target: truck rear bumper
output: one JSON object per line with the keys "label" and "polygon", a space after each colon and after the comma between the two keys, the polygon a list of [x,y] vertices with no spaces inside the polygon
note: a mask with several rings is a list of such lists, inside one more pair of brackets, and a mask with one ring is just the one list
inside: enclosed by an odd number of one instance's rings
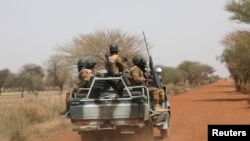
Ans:
{"label": "truck rear bumper", "polygon": [[134,130],[134,129],[138,128],[142,128],[146,125],[145,124],[144,122],[139,122],[141,123],[133,124],[129,124],[117,125],[113,125],[102,127],[99,125],[86,125],[88,126],[77,125],[73,124],[72,126],[72,130],[75,131],[95,131],[110,130],[115,130],[119,129],[121,132],[124,131],[128,131],[128,129]]}

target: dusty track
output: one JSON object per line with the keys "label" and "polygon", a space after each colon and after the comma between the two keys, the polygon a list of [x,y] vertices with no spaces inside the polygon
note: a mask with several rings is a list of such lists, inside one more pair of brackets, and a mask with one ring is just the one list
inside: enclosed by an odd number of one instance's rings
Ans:
{"label": "dusty track", "polygon": [[[175,96],[170,96],[171,111],[170,128],[170,136],[162,141],[208,141],[207,140],[207,124],[250,124],[250,106],[247,101],[249,97],[246,95],[235,92],[232,81],[226,80],[220,80],[220,81],[204,86],[198,88],[189,92]],[[65,127],[65,131],[59,132],[55,134],[47,139],[42,141],[80,141],[80,136],[75,132],[71,131],[71,126]],[[159,138],[159,133],[158,128],[154,130],[155,137],[155,141],[161,141]]]}

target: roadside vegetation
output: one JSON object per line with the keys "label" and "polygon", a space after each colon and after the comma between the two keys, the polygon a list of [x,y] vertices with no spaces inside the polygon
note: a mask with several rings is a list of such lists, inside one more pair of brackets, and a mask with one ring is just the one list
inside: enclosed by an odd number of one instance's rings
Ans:
{"label": "roadside vegetation", "polygon": [[[46,130],[53,127],[56,123],[60,121],[60,126],[64,126],[66,123],[62,122],[63,118],[58,114],[64,107],[64,97],[58,94],[48,92],[48,93],[39,94],[38,96],[31,94],[25,94],[26,98],[21,98],[14,94],[3,95],[0,99],[1,103],[0,104],[0,141],[33,141],[38,138],[46,137]],[[47,124],[50,127],[46,127]]]}
{"label": "roadside vegetation", "polygon": [[[108,54],[108,47],[111,42],[116,42],[119,46],[120,51],[119,53],[124,59],[125,63],[131,66],[133,56],[139,54],[148,60],[147,52],[143,37],[138,34],[131,34],[123,32],[119,29],[111,29],[105,30],[101,29],[89,34],[81,34],[73,39],[69,44],[59,45],[56,48],[56,53],[48,58],[43,66],[28,63],[22,66],[19,72],[13,73],[7,68],[0,69],[0,141],[25,141],[34,140],[33,136],[43,136],[43,129],[39,128],[43,124],[58,119],[59,115],[58,113],[64,109],[64,100],[63,91],[67,91],[74,87],[77,82],[77,75],[76,62],[81,58],[90,58],[96,61],[96,69],[104,69],[105,54]],[[223,52],[217,59],[226,65],[230,73],[230,77],[234,80],[236,91],[248,94],[250,93],[250,33],[249,29],[241,29],[227,34],[221,42],[225,48]],[[155,67],[162,67],[162,83],[167,85],[167,89],[168,94],[173,95],[183,93],[197,87],[217,81],[219,79],[226,79],[213,74],[216,70],[210,66],[201,62],[190,60],[185,60],[176,66],[166,66],[159,64],[155,64]],[[250,22],[250,0],[230,0],[225,5],[225,10],[233,14],[230,20],[245,24],[248,26]],[[6,97],[7,93],[14,93],[18,92],[18,98],[9,101],[1,98]],[[46,93],[48,91],[57,91],[57,94]],[[149,49],[154,48],[149,42]]]}
{"label": "roadside vegetation", "polygon": [[224,51],[220,57],[221,61],[225,63],[235,83],[235,87],[236,91],[237,91],[249,94],[250,92],[249,84],[250,82],[250,45],[249,47],[250,41],[250,33],[249,29],[250,19],[250,1],[248,0],[231,0],[227,2],[224,9],[232,14],[230,18],[233,22],[234,21],[240,25],[242,25],[242,26],[241,30],[237,29],[227,34],[221,42],[225,47]]}
{"label": "roadside vegetation", "polygon": [[[68,90],[76,85],[77,81],[77,74],[76,63],[81,58],[90,58],[96,62],[96,68],[97,70],[106,68],[104,65],[106,60],[105,55],[109,53],[109,43],[116,42],[119,46],[120,51],[119,53],[123,58],[125,63],[131,67],[133,57],[139,54],[145,58],[148,62],[149,57],[146,51],[146,47],[143,38],[138,35],[125,33],[118,29],[112,30],[98,30],[94,33],[86,34],[82,34],[72,40],[72,44],[60,45],[56,47],[57,52],[45,61],[45,65],[41,66],[34,64],[25,64],[20,68],[20,72],[16,73],[11,72],[8,68],[0,69],[0,79],[0,96],[2,92],[20,92],[22,98],[24,97],[23,93],[27,92],[35,94],[42,91],[59,90],[61,94],[63,90]],[[154,67],[161,67],[163,71],[162,74],[162,83],[167,85],[168,84],[179,86],[187,86],[194,87],[210,83],[219,79],[219,76],[213,75],[216,70],[210,66],[197,61],[188,61],[190,60],[181,62],[177,67],[166,66],[156,63]],[[154,47],[149,44],[149,48]],[[177,94],[180,92],[176,91],[174,92]]]}

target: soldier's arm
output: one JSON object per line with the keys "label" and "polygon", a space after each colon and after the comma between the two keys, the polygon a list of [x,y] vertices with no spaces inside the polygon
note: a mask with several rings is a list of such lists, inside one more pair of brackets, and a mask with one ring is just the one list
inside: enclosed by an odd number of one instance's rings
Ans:
{"label": "soldier's arm", "polygon": [[94,70],[95,74],[95,76],[100,77],[104,77],[104,74],[98,71]]}
{"label": "soldier's arm", "polygon": [[128,69],[128,66],[123,62],[122,58],[118,56],[116,59],[117,66],[118,66],[120,71],[125,71],[123,70]]}
{"label": "soldier's arm", "polygon": [[78,85],[79,88],[82,88],[87,86],[88,82],[87,77],[88,79],[88,72],[86,70],[82,70],[79,74],[79,81],[80,81]]}
{"label": "soldier's arm", "polygon": [[140,70],[136,69],[131,72],[131,73],[134,81],[138,83],[141,83],[145,80],[143,76],[140,75]]}

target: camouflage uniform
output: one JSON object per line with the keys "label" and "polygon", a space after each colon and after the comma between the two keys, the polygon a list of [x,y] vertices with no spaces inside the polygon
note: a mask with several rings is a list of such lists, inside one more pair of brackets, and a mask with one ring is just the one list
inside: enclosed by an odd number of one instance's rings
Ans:
{"label": "camouflage uniform", "polygon": [[[117,54],[110,54],[112,55],[108,56],[108,58],[110,62],[112,65],[112,69],[114,76],[118,76],[122,75],[124,70],[127,68],[128,68],[124,62],[123,62],[121,57]],[[109,66],[107,61],[105,65],[107,70],[109,71],[110,67],[109,69]]]}
{"label": "camouflage uniform", "polygon": [[[130,72],[129,76],[128,76],[130,80],[132,85],[141,85],[145,82],[145,78],[143,72],[138,66],[134,65],[130,70]],[[164,100],[165,94],[164,90],[159,88],[153,87],[149,86],[151,87],[148,87],[148,89],[152,97],[155,104],[158,103],[162,102]]]}
{"label": "camouflage uniform", "polygon": [[[77,88],[75,88],[74,92],[76,92],[76,89],[81,88],[86,88],[90,79],[91,76],[103,77],[103,74],[101,72],[97,71],[94,69],[85,69],[85,68],[81,70],[78,75],[78,82],[79,80]],[[67,91],[66,96],[65,100],[67,104],[68,103],[70,98],[70,92],[68,92]]]}

